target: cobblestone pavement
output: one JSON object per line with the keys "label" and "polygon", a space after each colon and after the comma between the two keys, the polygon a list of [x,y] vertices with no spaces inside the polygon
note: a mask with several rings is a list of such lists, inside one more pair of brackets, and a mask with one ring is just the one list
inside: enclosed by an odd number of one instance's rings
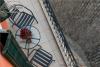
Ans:
{"label": "cobblestone pavement", "polygon": [[[96,58],[100,57],[100,54],[98,52],[100,51],[99,48],[97,50],[97,46],[99,46],[100,44],[100,40],[99,42],[100,38],[100,14],[99,16],[100,12],[100,4],[98,0],[50,0],[52,6],[54,11],[61,26],[65,34],[66,35],[70,37],[73,41],[77,42],[82,49],[86,55],[89,61],[91,61],[91,63],[92,67],[96,67],[100,66],[100,61],[95,61],[97,60]],[[92,55],[95,55],[94,59],[92,56]],[[91,59],[92,57],[92,60],[89,59]]]}

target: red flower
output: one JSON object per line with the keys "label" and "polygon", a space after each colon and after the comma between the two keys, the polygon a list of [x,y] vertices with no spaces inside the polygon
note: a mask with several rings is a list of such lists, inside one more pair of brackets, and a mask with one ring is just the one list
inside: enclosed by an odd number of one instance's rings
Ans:
{"label": "red flower", "polygon": [[20,34],[20,38],[24,39],[28,39],[29,42],[31,42],[32,34],[30,30],[26,28],[22,28],[24,29],[21,29]]}

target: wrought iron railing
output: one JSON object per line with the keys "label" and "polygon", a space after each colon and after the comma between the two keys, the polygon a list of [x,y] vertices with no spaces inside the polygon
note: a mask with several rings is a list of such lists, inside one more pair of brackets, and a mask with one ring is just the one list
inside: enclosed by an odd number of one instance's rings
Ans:
{"label": "wrought iron railing", "polygon": [[67,66],[70,67],[79,67],[76,61],[76,59],[75,59],[73,54],[71,50],[65,37],[59,24],[54,13],[52,8],[49,2],[49,0],[43,0],[43,3],[47,13],[48,13],[49,18],[50,16],[50,21],[53,23],[51,23],[53,27],[53,28],[57,34],[57,38],[60,40],[58,41],[62,44],[60,45],[63,49],[63,51],[67,60],[70,60],[66,63],[68,63]]}

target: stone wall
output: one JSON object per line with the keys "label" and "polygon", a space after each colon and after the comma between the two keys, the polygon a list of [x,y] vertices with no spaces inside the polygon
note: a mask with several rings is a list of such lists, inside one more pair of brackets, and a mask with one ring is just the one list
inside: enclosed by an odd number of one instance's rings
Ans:
{"label": "stone wall", "polygon": [[[100,38],[100,0],[50,0],[50,2],[57,17],[58,21],[60,24],[65,34],[66,35],[70,37],[71,37],[71,39],[79,44],[79,47],[80,45],[82,49],[85,53],[88,59],[88,61],[89,59],[92,65],[92,67],[96,66],[94,67],[96,67],[100,66],[100,65],[97,64],[100,64],[100,63],[96,63],[96,61],[94,64],[94,60],[90,60],[92,58],[91,55],[98,54],[96,55],[100,57],[100,55],[99,55],[97,51],[96,53],[96,46],[99,46],[100,44],[100,40],[99,42]],[[98,62],[100,62],[99,60]]]}

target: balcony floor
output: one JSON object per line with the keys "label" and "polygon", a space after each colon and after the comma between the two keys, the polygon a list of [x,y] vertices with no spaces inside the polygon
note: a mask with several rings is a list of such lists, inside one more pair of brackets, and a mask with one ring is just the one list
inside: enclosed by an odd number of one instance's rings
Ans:
{"label": "balcony floor", "polygon": [[[45,16],[42,10],[40,5],[39,4],[38,0],[4,0],[7,2],[7,1],[12,1],[12,2],[10,2],[10,5],[14,3],[13,1],[16,1],[17,1],[17,3],[21,4],[29,8],[30,10],[31,8],[31,10],[34,14],[38,22],[38,23],[39,24],[35,23],[32,25],[34,26],[40,31],[41,37],[39,44],[41,47],[42,45],[42,48],[53,55],[53,59],[56,60],[49,66],[52,67],[66,67],[66,65],[65,64],[62,56],[59,49],[58,48],[57,44],[54,37],[52,32],[47,21]],[[27,50],[26,49],[22,49],[26,55],[27,57]],[[10,29],[14,32],[12,33],[16,32],[13,30],[18,28],[16,28],[12,29],[12,28]],[[30,49],[29,51],[33,50],[34,49]],[[30,57],[33,56],[32,54]],[[20,45],[22,45],[21,43]],[[9,2],[8,3],[9,4]]]}

